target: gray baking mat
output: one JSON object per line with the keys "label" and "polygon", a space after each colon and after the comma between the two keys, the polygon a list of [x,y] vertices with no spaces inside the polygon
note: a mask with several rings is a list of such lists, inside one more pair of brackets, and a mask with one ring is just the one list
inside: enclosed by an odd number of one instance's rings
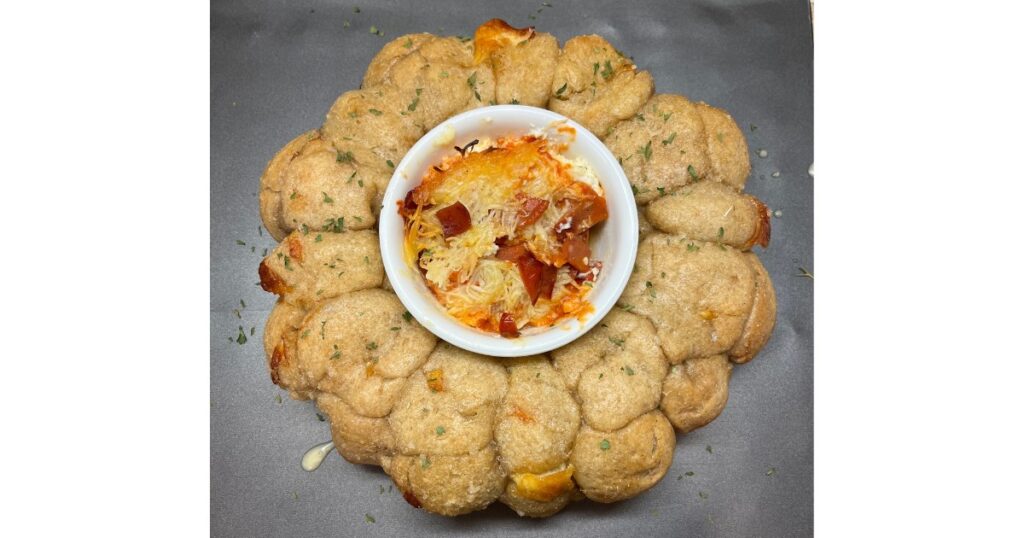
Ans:
{"label": "gray baking mat", "polygon": [[[812,479],[813,279],[798,276],[801,267],[813,272],[813,179],[807,172],[813,161],[812,35],[806,2],[575,2],[552,0],[549,8],[541,2],[292,2],[213,2],[211,17],[211,527],[214,536],[440,536],[460,532],[507,536],[798,536],[812,534]],[[294,135],[319,125],[330,104],[343,91],[357,88],[369,59],[390,39],[412,31],[470,36],[477,25],[497,16],[516,26],[534,25],[564,41],[578,34],[600,33],[653,74],[659,92],[678,93],[727,109],[748,135],[753,171],[747,188],[775,211],[771,247],[761,255],[778,291],[779,316],[773,339],[752,363],[734,368],[729,405],[715,423],[678,439],[674,463],[664,481],[630,501],[607,505],[579,501],[546,521],[522,519],[501,505],[452,520],[410,508],[379,469],[351,465],[333,454],[316,473],[302,472],[298,459],[307,448],[330,437],[327,423],[318,420],[313,403],[292,401],[269,381],[262,352],[262,325],[275,299],[255,285],[261,252],[275,243],[266,233],[258,234],[257,180],[267,160]],[[242,326],[247,343],[233,342]]]}

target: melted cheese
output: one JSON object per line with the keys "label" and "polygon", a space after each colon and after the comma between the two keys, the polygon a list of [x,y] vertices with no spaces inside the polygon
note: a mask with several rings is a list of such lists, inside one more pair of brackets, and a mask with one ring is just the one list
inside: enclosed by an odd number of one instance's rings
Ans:
{"label": "melted cheese", "polygon": [[[528,324],[543,328],[571,316],[581,316],[589,311],[585,297],[591,286],[576,284],[566,267],[559,268],[554,292],[550,300],[542,298],[532,305],[516,263],[495,259],[497,238],[508,237],[522,241],[539,261],[561,267],[566,261],[555,228],[571,206],[566,201],[581,200],[604,192],[586,161],[567,159],[559,154],[567,145],[528,135],[514,139],[500,139],[476,145],[470,153],[450,157],[428,172],[413,195],[419,207],[406,221],[405,255],[409,264],[420,267],[428,286],[451,315],[468,325],[497,332],[497,321],[504,312],[513,313],[520,328]],[[437,212],[458,202],[464,205],[470,214],[472,226],[464,232],[446,239]],[[524,196],[547,201],[547,207],[536,222],[516,230]]]}

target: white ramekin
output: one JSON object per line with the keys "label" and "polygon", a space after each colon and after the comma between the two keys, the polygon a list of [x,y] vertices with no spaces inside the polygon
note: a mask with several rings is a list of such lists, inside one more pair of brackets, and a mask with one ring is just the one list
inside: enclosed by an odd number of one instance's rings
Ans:
{"label": "white ramekin", "polygon": [[[485,355],[510,357],[540,354],[567,344],[587,332],[607,314],[619,298],[629,278],[635,261],[638,242],[638,223],[637,208],[630,184],[617,160],[598,138],[575,122],[548,110],[518,105],[500,105],[475,109],[450,118],[433,129],[413,145],[397,167],[384,196],[379,222],[380,247],[385,270],[392,286],[400,300],[417,321],[440,338],[458,347]],[[570,319],[546,330],[510,339],[468,327],[446,313],[423,282],[420,272],[405,261],[403,254],[404,223],[398,212],[398,205],[410,190],[419,184],[426,170],[454,152],[454,146],[463,146],[474,139],[526,134],[538,128],[542,129],[555,122],[563,122],[576,129],[576,137],[566,153],[567,158],[581,157],[588,162],[603,185],[610,217],[592,231],[591,244],[594,258],[603,262],[603,268],[588,298],[595,310],[582,321]]]}

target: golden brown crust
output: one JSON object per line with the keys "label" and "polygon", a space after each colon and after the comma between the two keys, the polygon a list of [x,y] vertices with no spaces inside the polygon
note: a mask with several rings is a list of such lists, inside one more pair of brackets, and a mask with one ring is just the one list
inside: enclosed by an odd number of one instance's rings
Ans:
{"label": "golden brown crust", "polygon": [[490,59],[494,53],[501,49],[517,45],[530,39],[534,34],[534,27],[528,27],[516,29],[503,20],[495,18],[484,23],[475,30],[474,37],[474,64],[478,65]]}

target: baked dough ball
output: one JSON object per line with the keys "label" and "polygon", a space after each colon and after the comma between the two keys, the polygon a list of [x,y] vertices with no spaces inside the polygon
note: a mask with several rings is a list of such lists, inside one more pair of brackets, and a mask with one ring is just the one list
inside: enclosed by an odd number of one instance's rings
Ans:
{"label": "baked dough ball", "polygon": [[408,45],[407,53],[396,58],[385,68],[375,67],[372,74],[368,71],[367,76],[373,79],[374,85],[365,87],[372,91],[384,90],[408,124],[418,128],[424,133],[451,116],[463,111],[490,104],[494,99],[494,77],[489,67],[474,64],[473,43],[454,37],[430,36],[422,39],[399,38],[403,47]]}
{"label": "baked dough ball", "polygon": [[748,250],[755,245],[768,246],[771,228],[768,208],[755,197],[738,191],[729,184],[701,181],[681,188],[665,196],[661,196],[650,202],[643,212],[652,226],[663,232],[702,242],[719,242],[741,250]]}
{"label": "baked dough ball", "polygon": [[544,108],[551,96],[553,77],[559,54],[558,42],[551,34],[535,32],[533,28],[516,29],[499,19],[493,19],[477,28],[474,37],[474,55],[476,64],[491,65],[495,80],[495,99],[498,104],[519,104]]}
{"label": "baked dough ball", "polygon": [[389,418],[392,429],[395,433],[397,450],[402,454],[457,455],[479,451],[491,443],[498,403],[504,394],[507,386],[507,375],[505,369],[498,360],[462,350],[443,342],[437,347],[423,366],[411,375]]}
{"label": "baked dough ball", "polygon": [[301,373],[297,356],[297,341],[302,321],[306,314],[305,310],[280,300],[270,312],[264,330],[264,347],[271,379],[273,383],[288,391],[293,399],[311,399],[314,388]]}
{"label": "baked dough ball", "polygon": [[725,355],[715,355],[710,357],[694,358],[673,366],[664,381],[662,398],[660,407],[675,428],[681,432],[686,433],[703,426],[717,418],[724,408],[728,399],[728,384],[732,367]]}
{"label": "baked dough ball", "polygon": [[319,300],[334,298],[348,292],[381,286],[384,276],[377,232],[370,230],[342,233],[314,232],[293,232],[263,259],[259,267],[260,283],[264,290],[279,295],[285,301],[309,309]]}
{"label": "baked dough ball", "polygon": [[506,478],[497,460],[497,455],[493,448],[487,447],[469,454],[454,456],[407,455],[385,456],[381,458],[382,466],[410,504],[441,515],[455,516],[483,509],[496,500],[503,490]]}
{"label": "baked dough ball", "polygon": [[334,147],[336,160],[349,166],[348,174],[344,179],[346,185],[373,190],[373,209],[378,212],[381,199],[395,167],[411,146],[425,131],[421,125],[416,125],[407,115],[408,100],[397,90],[390,86],[346,92],[337,99],[328,112],[321,131],[323,138]]}
{"label": "baked dough ball", "polygon": [[394,437],[386,418],[370,418],[358,414],[340,398],[330,393],[320,392],[316,399],[317,406],[327,417],[330,422],[333,440],[338,451],[348,462],[359,464],[380,465],[380,457],[393,453]]}
{"label": "baked dough ball", "polygon": [[661,398],[662,382],[667,373],[668,365],[657,343],[656,332],[650,321],[619,309],[614,309],[595,328],[579,339],[553,352],[554,363],[578,398],[583,416],[587,424],[596,430],[611,431],[621,428],[640,415],[656,408]]}
{"label": "baked dough ball", "polygon": [[698,110],[704,123],[708,144],[708,155],[711,166],[711,179],[732,185],[739,189],[743,189],[751,169],[747,143],[742,131],[730,115],[723,110],[702,102],[697,104]]}
{"label": "baked dough ball", "polygon": [[661,347],[672,365],[688,359],[729,352],[741,338],[753,305],[756,275],[742,252],[720,244],[693,241],[680,237],[653,233],[639,244],[635,269],[618,304],[649,319],[655,327]]}
{"label": "baked dough ball", "polygon": [[375,186],[353,179],[357,173],[354,162],[343,160],[332,146],[323,140],[317,131],[310,131],[292,141],[273,158],[261,179],[261,210],[264,222],[274,238],[280,240],[290,231],[300,229],[325,230],[343,227],[356,230],[370,228],[375,222],[371,205],[376,193]]}
{"label": "baked dough ball", "polygon": [[566,42],[558,59],[552,83],[552,94],[547,107],[576,121],[599,137],[603,139],[617,122],[635,116],[654,91],[654,80],[647,71],[637,71],[635,65],[602,37],[596,35],[576,36]]}
{"label": "baked dough ball", "polygon": [[745,139],[733,120],[720,110],[702,103],[694,103],[680,95],[660,94],[650,99],[636,116],[618,123],[605,141],[610,150],[619,160],[634,189],[638,203],[642,205],[692,182],[702,179],[725,183],[739,189],[743,188],[750,168]]}
{"label": "baked dough ball", "polygon": [[386,44],[374,57],[370,62],[364,75],[361,88],[369,88],[383,84],[386,76],[394,63],[420,48],[423,43],[435,39],[434,35],[427,33],[417,33],[404,35],[394,39]]}
{"label": "baked dough ball", "polygon": [[751,312],[739,340],[729,353],[730,360],[737,363],[745,363],[751,360],[763,347],[769,339],[774,328],[776,317],[776,297],[774,288],[769,275],[757,256],[752,253],[746,253],[744,257],[754,274],[754,294]]}
{"label": "baked dough ball", "polygon": [[508,389],[500,406],[494,433],[504,469],[511,476],[501,500],[521,515],[544,517],[558,511],[569,502],[575,489],[572,479],[573,469],[568,463],[568,457],[580,425],[580,411],[565,385],[561,375],[554,369],[546,356],[506,359],[509,376]]}
{"label": "baked dough ball", "polygon": [[625,427],[614,432],[603,432],[583,425],[570,458],[575,468],[574,478],[583,494],[594,501],[609,503],[630,498],[650,488],[660,480],[670,466],[675,445],[675,433],[667,418],[659,411],[655,410],[638,417]]}
{"label": "baked dough ball", "polygon": [[281,241],[290,231],[302,229],[316,230],[335,229],[343,224],[349,229],[365,229],[375,225],[373,202],[377,193],[375,185],[349,181],[356,169],[353,163],[340,161],[337,152],[315,131],[309,131],[292,140],[270,160],[261,178],[260,197],[261,216],[266,228],[276,240]]}
{"label": "baked dough ball", "polygon": [[304,318],[298,340],[298,360],[303,376],[319,390],[339,395],[357,414],[373,418],[385,417],[390,411],[409,375],[425,361],[435,344],[435,337],[413,320],[406,321],[403,315],[405,309],[395,295],[379,289],[368,289],[347,294],[321,303]]}

